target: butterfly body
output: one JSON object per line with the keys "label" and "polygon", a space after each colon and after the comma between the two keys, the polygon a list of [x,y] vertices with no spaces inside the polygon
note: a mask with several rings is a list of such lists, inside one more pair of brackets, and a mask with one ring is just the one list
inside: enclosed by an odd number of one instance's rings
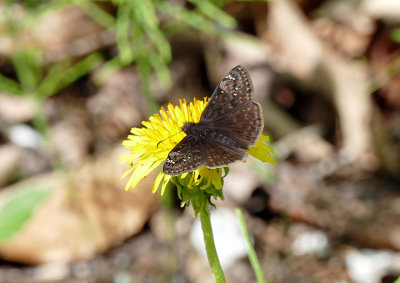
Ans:
{"label": "butterfly body", "polygon": [[227,135],[224,135],[221,130],[220,130],[210,122],[201,121],[198,123],[185,123],[182,129],[186,134],[186,135],[191,137],[194,140],[202,142],[207,142],[202,140],[206,139],[211,140],[216,143],[220,145],[227,146],[231,148],[240,148],[245,149],[249,148],[244,144],[241,144],[240,141],[237,141]]}
{"label": "butterfly body", "polygon": [[213,133],[212,124],[211,126],[209,122],[198,122],[200,123],[185,122],[181,129],[189,136],[194,136],[192,137],[200,139],[204,138]]}
{"label": "butterfly body", "polygon": [[216,168],[223,167],[237,160],[244,160],[247,154],[243,149],[247,149],[256,142],[261,134],[263,127],[263,121],[261,107],[257,102],[252,101],[253,88],[250,77],[247,71],[244,67],[239,65],[231,70],[228,74],[219,84],[203,112],[198,123],[186,122],[181,129],[187,134],[170,152],[164,165],[163,170],[165,174],[176,175],[195,170],[201,167]]}

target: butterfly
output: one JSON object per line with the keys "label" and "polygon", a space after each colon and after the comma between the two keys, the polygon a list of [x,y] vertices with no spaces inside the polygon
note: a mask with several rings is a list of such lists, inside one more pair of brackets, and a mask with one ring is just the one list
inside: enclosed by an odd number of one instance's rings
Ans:
{"label": "butterfly", "polygon": [[252,82],[248,72],[245,67],[239,65],[234,68],[224,77],[215,90],[201,115],[199,123],[185,122],[181,129],[187,134],[169,153],[167,158],[163,166],[163,172],[168,175],[178,175],[195,170],[204,166],[211,168],[217,168],[224,167],[236,161],[246,159],[247,153],[242,149],[248,149],[257,141],[261,134],[263,129],[263,124],[262,109],[260,104],[252,100],[253,88]]}

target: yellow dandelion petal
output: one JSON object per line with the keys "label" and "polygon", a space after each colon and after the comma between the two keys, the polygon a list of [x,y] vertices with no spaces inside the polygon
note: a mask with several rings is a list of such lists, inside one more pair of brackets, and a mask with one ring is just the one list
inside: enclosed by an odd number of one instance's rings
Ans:
{"label": "yellow dandelion petal", "polygon": [[152,171],[162,163],[162,161],[157,161],[159,162],[151,163],[146,163],[138,165],[136,165],[125,187],[125,190],[127,190],[131,187],[135,187],[138,183],[138,182],[144,178]]}
{"label": "yellow dandelion petal", "polygon": [[157,176],[153,185],[152,192],[155,193],[158,189],[159,186],[165,175],[164,173],[160,172]]}
{"label": "yellow dandelion petal", "polygon": [[263,142],[268,141],[269,141],[269,136],[263,135],[261,135],[259,139],[255,145],[249,149],[244,151],[246,151],[251,155],[263,162],[268,162],[274,165],[276,165],[276,164],[272,156],[273,152],[272,148],[271,148]]}
{"label": "yellow dandelion petal", "polygon": [[[185,100],[180,100],[179,106],[168,105],[166,109],[162,107],[158,113],[151,116],[148,121],[142,121],[142,128],[132,128],[128,137],[122,144],[126,148],[130,149],[131,153],[121,157],[121,161],[130,163],[131,167],[123,174],[124,178],[130,175],[125,189],[133,188],[145,177],[158,166],[164,162],[170,151],[187,135],[180,129],[185,122],[198,122],[200,116],[206,105],[208,99],[206,98],[203,100],[195,100],[188,105]],[[160,184],[162,193],[164,193],[167,184],[170,180],[171,176],[160,173],[157,177],[152,191],[156,191]]]}
{"label": "yellow dandelion petal", "polygon": [[[186,121],[190,121],[191,119],[190,120],[189,115],[186,103],[184,105],[182,101],[180,101],[180,105],[183,113],[183,116]],[[184,102],[186,102],[185,99]]]}
{"label": "yellow dandelion petal", "polygon": [[168,111],[170,116],[172,120],[178,120],[176,113],[178,114],[179,113],[179,109],[177,109],[171,104],[169,104],[168,107]]}
{"label": "yellow dandelion petal", "polygon": [[124,173],[121,178],[122,179],[123,179],[132,172],[134,168],[132,167],[125,172]]}
{"label": "yellow dandelion petal", "polygon": [[164,195],[165,190],[167,185],[172,177],[173,176],[167,175],[164,174],[164,178],[162,184],[161,191],[161,195]]}

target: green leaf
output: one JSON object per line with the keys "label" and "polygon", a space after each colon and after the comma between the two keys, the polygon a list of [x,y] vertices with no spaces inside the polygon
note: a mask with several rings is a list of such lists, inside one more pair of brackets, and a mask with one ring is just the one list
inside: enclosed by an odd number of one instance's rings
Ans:
{"label": "green leaf", "polygon": [[207,34],[211,34],[213,35],[218,34],[218,30],[215,24],[210,20],[205,17],[199,13],[193,12],[183,8],[176,6],[166,1],[160,3],[158,7],[160,11],[171,16],[176,19],[179,23],[183,23],[197,30],[199,30]]}
{"label": "green leaf", "polygon": [[172,82],[169,71],[168,66],[164,60],[157,54],[155,54],[155,55],[149,58],[151,66],[154,68],[160,81],[164,87],[169,88],[172,86]]}
{"label": "green leaf", "polygon": [[118,56],[105,62],[100,69],[96,72],[94,76],[94,80],[95,84],[100,85],[106,81],[106,79],[119,69],[125,66],[120,57]]}
{"label": "green leaf", "polygon": [[11,196],[6,202],[3,206],[0,211],[0,242],[4,242],[9,240],[17,234],[24,226],[34,213],[39,204],[48,197],[50,193],[49,189],[40,188],[36,187],[27,187],[16,193]]}
{"label": "green leaf", "polygon": [[18,83],[15,81],[1,74],[0,75],[0,91],[3,92],[10,94],[18,95],[22,93],[22,91]]}
{"label": "green leaf", "polygon": [[268,283],[264,278],[261,267],[259,262],[254,248],[251,242],[250,236],[247,229],[244,217],[242,211],[238,208],[237,207],[236,211],[241,227],[243,235],[245,238],[247,246],[248,254],[249,259],[256,276],[257,282],[260,283]]}
{"label": "green leaf", "polygon": [[394,282],[395,283],[400,283],[400,277]]}
{"label": "green leaf", "polygon": [[[399,43],[400,43],[400,28],[397,28],[393,30],[391,34],[392,39],[396,42]],[[397,281],[396,283],[398,283]]]}
{"label": "green leaf", "polygon": [[115,25],[115,18],[111,15],[99,7],[95,2],[87,1],[77,1],[76,3],[81,6],[90,17],[105,27],[108,28],[112,29]]}
{"label": "green leaf", "polygon": [[141,56],[139,57],[138,57],[136,62],[136,66],[139,72],[139,75],[141,79],[142,88],[144,91],[144,93],[148,103],[148,107],[147,111],[151,114],[158,112],[159,106],[153,94],[153,91],[151,83],[151,71],[152,71],[150,63],[145,56]]}
{"label": "green leaf", "polygon": [[219,8],[214,4],[210,1],[206,0],[189,0],[192,4],[196,5],[199,10],[210,18],[219,23],[223,26],[229,29],[235,28],[236,26],[236,20],[232,17]]}
{"label": "green leaf", "polygon": [[43,80],[38,88],[37,92],[40,97],[46,97],[50,96],[54,94],[61,89],[72,83],[81,77],[87,74],[97,66],[103,62],[102,56],[97,53],[93,53],[74,65],[70,66],[70,60],[61,61],[55,64],[50,70],[48,74],[44,80]]}
{"label": "green leaf", "polygon": [[30,92],[36,89],[37,85],[38,85],[42,75],[42,60],[43,60],[41,51],[38,49],[27,49],[25,50],[18,50],[14,53],[12,57],[12,61],[18,77],[22,90],[26,92]]}
{"label": "green leaf", "polygon": [[159,25],[159,21],[155,12],[155,8],[153,4],[149,1],[136,0],[129,2],[132,6],[131,7],[133,19],[135,19],[137,24],[139,24],[145,32],[145,33],[153,42],[157,47],[159,53],[165,61],[171,61],[172,53],[170,45],[167,39],[161,30]]}
{"label": "green leaf", "polygon": [[130,64],[133,60],[133,53],[132,48],[130,44],[130,26],[129,9],[121,5],[118,9],[115,29],[117,44],[119,55],[119,61],[123,64],[121,65],[126,65]]}

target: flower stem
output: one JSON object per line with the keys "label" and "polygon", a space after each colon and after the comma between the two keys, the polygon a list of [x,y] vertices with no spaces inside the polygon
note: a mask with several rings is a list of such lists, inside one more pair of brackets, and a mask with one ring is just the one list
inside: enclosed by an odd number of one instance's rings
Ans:
{"label": "flower stem", "polygon": [[203,231],[204,239],[207,255],[211,269],[217,283],[225,283],[226,281],[223,271],[221,267],[215,246],[214,241],[211,224],[210,217],[210,213],[208,207],[208,202],[204,202],[204,204],[200,210],[200,216],[201,226]]}

